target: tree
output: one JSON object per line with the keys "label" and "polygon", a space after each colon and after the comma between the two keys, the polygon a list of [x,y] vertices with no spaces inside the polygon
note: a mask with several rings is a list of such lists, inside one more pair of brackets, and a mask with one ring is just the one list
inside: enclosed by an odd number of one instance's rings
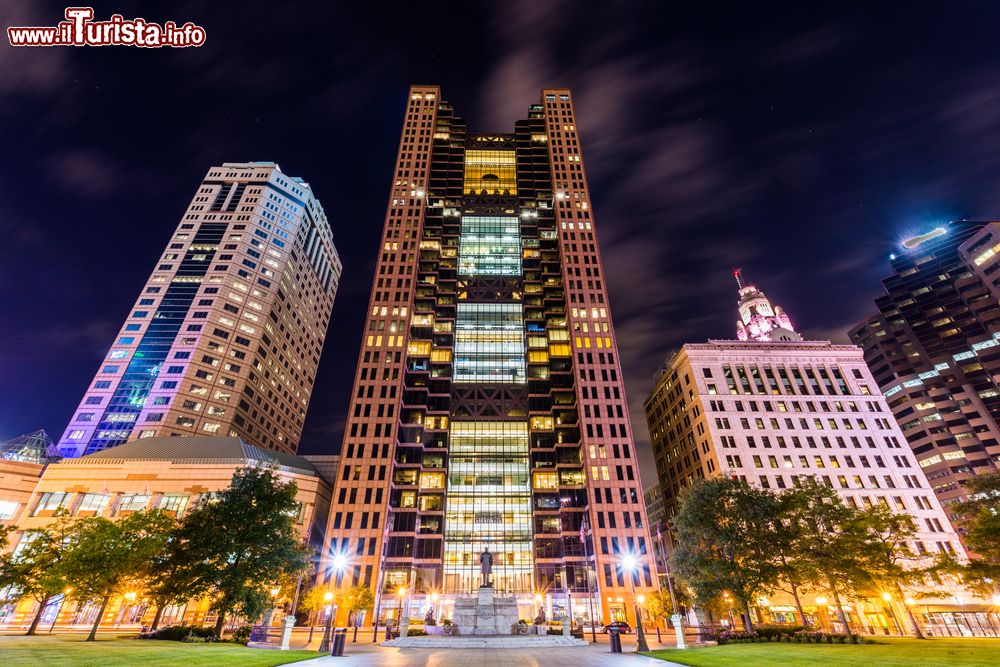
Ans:
{"label": "tree", "polygon": [[147,587],[147,597],[156,607],[150,630],[155,631],[159,627],[164,609],[171,604],[177,604],[197,597],[199,588],[188,574],[191,562],[187,551],[179,535],[179,527],[176,523],[168,538],[166,546],[160,553],[155,556],[150,568],[156,572],[156,577],[151,580]]}
{"label": "tree", "polygon": [[294,524],[299,509],[296,484],[283,482],[271,468],[247,467],[234,473],[230,487],[199,503],[185,516],[178,534],[178,549],[184,550],[186,561],[181,579],[186,590],[199,594],[207,593],[212,600],[211,608],[218,613],[214,633],[221,638],[226,614],[237,613],[251,619],[261,615],[270,604],[269,589],[274,581],[296,574],[308,567],[313,550],[305,545]]}
{"label": "tree", "polygon": [[993,473],[970,478],[965,482],[969,496],[968,500],[949,506],[958,516],[958,526],[962,532],[966,544],[971,550],[971,561],[964,569],[963,575],[970,585],[982,592],[996,593],[996,582],[1000,581],[1000,473]]}
{"label": "tree", "polygon": [[[299,604],[299,609],[309,612],[317,612],[323,610],[329,605],[340,604],[345,595],[345,591],[338,589],[332,584],[315,585],[306,592]],[[325,598],[327,594],[331,595],[330,599]]]}
{"label": "tree", "polygon": [[868,572],[873,578],[883,582],[894,591],[899,602],[903,604],[916,637],[920,639],[925,638],[908,604],[906,605],[902,585],[919,582],[929,571],[910,547],[915,531],[912,517],[896,513],[881,504],[864,512],[864,522],[868,527],[869,537],[865,550]]}
{"label": "tree", "polygon": [[111,597],[144,587],[154,575],[153,565],[166,547],[174,526],[173,518],[159,510],[139,511],[115,521],[102,517],[90,517],[77,520],[68,542],[62,565],[66,580],[73,588],[73,596],[85,600],[101,600],[100,608],[87,639],[93,642]]}
{"label": "tree", "polygon": [[778,496],[779,504],[778,514],[774,518],[776,530],[775,535],[777,542],[777,567],[780,579],[776,587],[788,593],[793,597],[799,616],[799,621],[805,626],[806,618],[802,605],[800,593],[807,578],[806,573],[802,571],[801,566],[802,562],[793,555],[796,544],[801,537],[801,533],[806,527],[799,522],[787,520],[787,516],[797,501],[797,496],[792,493],[784,493]]}
{"label": "tree", "polygon": [[360,584],[347,591],[341,603],[349,612],[357,613],[363,611],[370,611],[374,606],[374,595],[369,587]]}
{"label": "tree", "polygon": [[746,630],[753,631],[750,615],[750,605],[773,587],[778,575],[774,517],[778,514],[779,504],[774,494],[752,486],[744,481],[726,478],[697,481],[682,497],[678,513],[674,520],[678,543],[671,560],[677,575],[693,590],[699,602],[706,603],[728,590],[740,605]]}
{"label": "tree", "polygon": [[872,584],[868,546],[871,536],[864,514],[844,504],[833,489],[813,478],[800,479],[799,485],[786,492],[784,520],[794,531],[794,539],[789,542],[790,566],[805,581],[830,591],[837,606],[837,613],[849,637],[854,638],[842,608],[842,597]]}
{"label": "tree", "polygon": [[11,552],[0,555],[0,590],[9,588],[16,589],[20,595],[33,598],[39,605],[26,634],[31,635],[35,634],[45,608],[52,598],[65,590],[67,586],[62,565],[66,542],[73,531],[75,522],[61,509],[52,523],[25,536],[25,544],[17,554]]}
{"label": "tree", "polygon": [[668,591],[660,589],[649,592],[645,597],[644,605],[651,618],[656,622],[660,620],[666,621],[675,611]]}

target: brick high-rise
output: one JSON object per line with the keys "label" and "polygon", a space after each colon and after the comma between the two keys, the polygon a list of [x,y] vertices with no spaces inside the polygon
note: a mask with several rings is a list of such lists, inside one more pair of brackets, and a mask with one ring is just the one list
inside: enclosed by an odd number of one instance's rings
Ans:
{"label": "brick high-rise", "polygon": [[866,360],[919,463],[944,506],[967,497],[963,485],[971,476],[993,472],[1000,466],[1000,272],[1000,222],[957,221],[901,243],[892,258],[893,275],[882,281],[887,293],[875,300],[878,312],[849,331],[852,341],[864,348]]}
{"label": "brick high-rise", "polygon": [[620,566],[624,554],[639,556],[636,591],[654,588],[650,543],[616,342],[570,91],[546,89],[511,133],[473,134],[435,86],[414,86],[410,90],[343,444],[338,486],[321,576],[330,581],[335,554],[348,563],[342,585],[364,584],[380,588],[380,612],[398,615],[398,587],[407,587],[407,603],[414,618],[434,604],[439,615],[449,616],[453,596],[472,593],[479,585],[479,554],[487,546],[495,556],[493,579],[498,590],[518,595],[521,618],[535,616],[537,593],[549,615],[563,613],[569,587],[574,617],[632,618],[628,583]]}
{"label": "brick high-rise", "polygon": [[93,453],[138,437],[182,435],[232,435],[267,449],[294,452],[298,445],[342,268],[325,213],[308,184],[298,178],[286,176],[274,162],[250,162],[213,166],[205,177],[59,441],[59,451],[67,457]]}

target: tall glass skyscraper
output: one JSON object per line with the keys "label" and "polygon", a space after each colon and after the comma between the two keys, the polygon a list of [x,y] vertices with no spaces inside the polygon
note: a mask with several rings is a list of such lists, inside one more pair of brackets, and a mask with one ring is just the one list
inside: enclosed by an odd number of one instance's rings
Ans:
{"label": "tall glass skyscraper", "polygon": [[963,220],[954,221],[903,242],[892,254],[893,274],[882,281],[886,293],[875,300],[877,312],[850,330],[850,339],[864,349],[865,358],[920,465],[947,511],[950,504],[968,498],[965,483],[973,476],[992,473],[1000,466],[1000,305],[1000,222]]}
{"label": "tall glass skyscraper", "polygon": [[298,445],[342,268],[325,213],[306,182],[284,174],[277,164],[266,162],[224,164],[210,168],[58,443],[61,455],[73,457],[96,452],[138,437],[181,435],[233,435],[267,449],[294,452]]}
{"label": "tall glass skyscraper", "polygon": [[522,619],[544,608],[549,616],[569,611],[577,619],[632,618],[631,591],[620,563],[626,554],[639,558],[634,584],[638,592],[654,587],[650,544],[618,354],[570,91],[546,89],[511,133],[473,134],[435,86],[414,86],[410,91],[342,450],[335,509],[331,516],[321,577],[334,581],[333,562],[349,564],[341,584],[377,587],[382,615],[398,617],[401,604],[416,618],[433,606],[438,617],[450,615],[455,596],[473,593],[480,584],[479,554],[487,547],[494,555],[493,582],[498,591],[518,596]]}

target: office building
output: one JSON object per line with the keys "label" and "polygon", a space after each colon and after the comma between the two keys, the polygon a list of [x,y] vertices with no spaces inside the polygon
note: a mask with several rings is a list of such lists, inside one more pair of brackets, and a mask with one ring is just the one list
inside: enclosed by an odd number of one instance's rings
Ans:
{"label": "office building", "polygon": [[342,268],[326,215],[307,182],[285,175],[274,162],[228,163],[210,168],[163,252],[60,439],[59,450],[67,458],[97,452],[132,439],[157,436],[232,435],[266,449],[294,452],[298,446]]}
{"label": "office building", "polygon": [[848,332],[852,341],[864,349],[865,358],[921,467],[947,511],[949,504],[967,498],[964,483],[973,476],[997,471],[1000,462],[1000,284],[1000,222],[956,221],[907,240],[894,250],[891,260],[893,275],[883,280],[886,293],[876,299],[877,312]]}
{"label": "office building", "polygon": [[[680,494],[698,480],[725,475],[774,491],[793,488],[804,476],[825,481],[847,504],[860,509],[881,505],[913,517],[917,529],[913,549],[929,563],[938,553],[965,560],[966,554],[869,370],[858,346],[799,340],[708,341],[704,344],[686,344],[669,360],[644,405],[667,517],[676,513]],[[940,586],[934,589],[913,588],[914,599],[926,593],[921,622],[928,628],[972,627],[989,621],[977,608],[963,608],[953,596],[967,596],[965,591]],[[877,632],[897,633],[900,627],[891,619],[902,618],[902,609],[888,609],[879,597],[861,601],[847,612],[853,622]],[[766,620],[801,622],[788,601],[775,596],[761,607]],[[820,617],[826,610],[810,603],[805,612]]]}
{"label": "office building", "polygon": [[418,619],[433,605],[439,617],[450,617],[455,596],[474,594],[480,583],[479,555],[487,546],[494,555],[493,582],[497,591],[518,596],[520,618],[532,618],[541,606],[550,619],[570,612],[576,620],[632,618],[631,592],[621,560],[628,553],[640,560],[634,581],[636,593],[655,587],[648,531],[619,358],[571,93],[564,89],[545,90],[511,132],[473,133],[435,86],[415,86],[410,89],[345,434],[323,578],[334,579],[330,567],[339,553],[348,564],[341,583],[376,586],[380,616],[396,619],[400,609]]}

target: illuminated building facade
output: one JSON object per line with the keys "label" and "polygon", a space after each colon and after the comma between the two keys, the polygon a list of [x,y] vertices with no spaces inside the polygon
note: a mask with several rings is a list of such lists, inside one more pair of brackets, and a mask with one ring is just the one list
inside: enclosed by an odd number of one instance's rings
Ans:
{"label": "illuminated building facade", "polygon": [[[914,518],[916,532],[911,549],[929,563],[940,553],[965,561],[965,550],[930,486],[867,365],[861,348],[822,341],[710,341],[704,344],[686,344],[667,363],[644,405],[667,517],[676,513],[680,494],[696,480],[726,475],[777,492],[794,487],[805,476],[819,479],[835,490],[845,503],[859,509],[881,505]],[[990,620],[977,606],[962,607],[972,596],[955,585],[928,582],[911,588],[912,597],[922,599],[923,608],[914,610],[929,633],[979,633],[978,624],[989,627]],[[886,601],[877,593],[844,610],[851,623],[875,633],[898,634],[908,632],[899,600]],[[761,606],[761,621],[803,622],[789,600],[777,594]],[[810,599],[804,610],[813,622],[829,614],[827,608]]]}
{"label": "illuminated building facade", "polygon": [[1000,272],[1000,222],[957,221],[902,243],[891,259],[893,275],[883,280],[886,293],[875,300],[878,312],[849,331],[851,340],[863,348],[866,360],[920,465],[946,510],[949,504],[965,498],[964,482],[972,476],[994,472],[1000,464]]}
{"label": "illuminated building facade", "polygon": [[58,443],[61,454],[71,457],[97,452],[135,438],[171,435],[235,435],[267,449],[294,452],[298,445],[342,269],[325,213],[306,182],[284,174],[274,162],[225,163],[210,168]]}
{"label": "illuminated building facade", "polygon": [[634,587],[640,592],[656,586],[647,555],[650,544],[624,389],[570,92],[547,89],[510,134],[473,134],[435,86],[414,86],[410,92],[344,441],[322,577],[331,580],[334,557],[349,564],[341,583],[377,587],[381,616],[398,615],[400,586],[409,591],[404,606],[417,619],[433,604],[439,616],[449,616],[455,596],[474,593],[480,583],[479,555],[487,546],[494,555],[493,580],[498,591],[518,595],[522,618],[535,616],[539,594],[550,618],[568,610],[578,619],[624,617],[631,599],[620,556],[639,556]]}
{"label": "illuminated building facade", "polygon": [[[323,541],[331,500],[332,484],[320,468],[336,462],[320,456],[316,466],[310,458],[253,446],[237,437],[157,437],[134,440],[100,452],[45,465],[17,462],[22,466],[34,466],[18,481],[20,510],[8,546],[16,551],[31,541],[33,532],[51,523],[62,511],[73,517],[103,517],[115,520],[141,510],[158,509],[179,518],[205,498],[229,486],[234,473],[247,467],[264,466],[273,469],[282,482],[295,482],[299,512],[293,522],[298,533],[318,547]],[[93,623],[102,606],[99,601],[79,600],[58,595],[47,601],[40,626],[84,627]],[[106,606],[102,624],[134,628],[151,623],[157,608],[147,599],[118,595]],[[164,608],[162,625],[179,624],[210,625],[216,620],[208,599],[194,599]],[[9,600],[0,596],[0,630],[27,627],[38,610],[38,602],[31,597]],[[11,498],[14,476],[0,459],[0,508],[4,499]]]}
{"label": "illuminated building facade", "polygon": [[750,340],[765,341],[795,341],[803,339],[795,331],[788,315],[778,306],[773,306],[767,297],[753,284],[745,280],[739,268],[733,272],[739,288],[738,308],[740,319],[737,323],[737,338],[742,341]]}

